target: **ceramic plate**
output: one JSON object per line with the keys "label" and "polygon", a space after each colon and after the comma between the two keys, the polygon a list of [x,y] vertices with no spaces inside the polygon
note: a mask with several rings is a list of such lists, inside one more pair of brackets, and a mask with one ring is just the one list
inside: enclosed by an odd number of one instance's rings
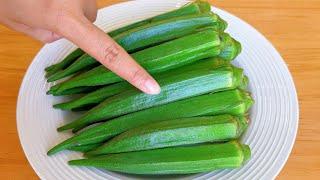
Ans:
{"label": "ceramic plate", "polygon": [[[290,73],[284,61],[276,50],[268,40],[250,25],[233,15],[220,9],[213,8],[214,12],[218,14],[228,22],[229,26],[227,30],[233,37],[242,43],[243,51],[234,63],[244,69],[250,80],[249,88],[256,102],[251,111],[251,124],[242,141],[250,146],[252,150],[252,159],[241,169],[216,171],[204,174],[199,174],[188,176],[175,176],[175,178],[222,179],[270,179],[275,177],[283,167],[290,153],[295,140],[298,124],[298,106],[296,90]],[[46,154],[47,150],[57,143],[71,136],[71,133],[58,133],[55,129],[74,117],[78,114],[66,113],[52,108],[52,104],[59,102],[65,99],[46,95],[46,92],[52,84],[47,84],[44,75],[44,68],[60,60],[75,49],[74,45],[64,39],[54,43],[45,45],[35,57],[26,74],[20,89],[17,107],[17,126],[21,143],[26,156],[35,171],[41,179],[113,179],[142,178],[138,176],[134,176],[105,171],[92,168],[83,168],[71,167],[66,164],[68,160],[81,158],[81,153],[63,152],[49,158]],[[141,20],[184,5],[188,1],[180,0],[141,0],[137,1],[131,1],[111,6],[100,10],[96,24],[105,31],[109,31],[113,29],[132,22],[132,20]]]}

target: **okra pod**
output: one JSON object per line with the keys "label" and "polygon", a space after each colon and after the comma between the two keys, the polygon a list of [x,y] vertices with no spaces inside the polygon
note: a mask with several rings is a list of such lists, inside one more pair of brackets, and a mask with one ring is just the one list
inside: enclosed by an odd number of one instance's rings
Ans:
{"label": "okra pod", "polygon": [[[165,20],[139,27],[113,37],[115,41],[121,45],[124,49],[130,53],[135,52],[160,43],[178,38],[195,32],[202,28],[207,27],[211,27],[218,32],[220,29],[218,21],[218,16],[210,13],[206,14],[194,15]],[[48,83],[65,77],[73,74],[89,66],[96,66],[99,64],[94,58],[87,54],[85,54],[82,56],[67,68],[63,71],[59,72],[48,78]]]}
{"label": "okra pod", "polygon": [[126,153],[112,154],[85,159],[69,161],[69,165],[102,168],[107,170],[127,173],[136,174],[184,174],[210,172],[214,170],[238,168],[242,166],[251,156],[250,147],[242,144],[237,141],[232,141],[227,143],[215,144],[209,144],[192,146],[182,147],[174,147],[159,149]]}
{"label": "okra pod", "polygon": [[[148,24],[167,19],[185,16],[188,15],[194,15],[203,13],[207,13],[211,11],[211,7],[209,3],[208,2],[200,1],[195,1],[172,11],[152,17],[148,19],[144,20],[131,24],[128,25],[115,30],[108,33],[111,37],[115,37],[117,35],[135,28]],[[86,53],[81,50],[82,49],[77,49],[74,51],[60,62],[56,64],[50,66],[45,69],[47,72],[47,77],[51,76],[57,72],[66,68],[82,55]],[[222,19],[221,22],[223,22]],[[222,24],[221,27],[223,27]]]}
{"label": "okra pod", "polygon": [[246,117],[236,117],[229,115],[220,115],[218,116],[195,117],[189,118],[184,118],[159,122],[145,125],[137,128],[131,129],[115,137],[96,149],[85,154],[87,156],[94,156],[113,153],[117,153],[146,150],[177,146],[185,145],[189,145],[208,142],[222,142],[232,140],[238,138],[244,131],[247,127],[248,123]]}
{"label": "okra pod", "polygon": [[[221,43],[220,38],[218,33],[208,28],[207,30],[171,41],[154,47],[143,50],[133,54],[132,57],[146,69],[149,73],[153,74],[163,72],[176,68],[207,58],[217,56],[221,53]],[[84,86],[90,86],[105,85],[117,82],[124,81],[121,78],[101,65],[91,70],[57,85],[53,86],[48,92],[57,94],[61,93],[66,90],[72,88]]]}
{"label": "okra pod", "polygon": [[210,116],[222,114],[229,114],[235,116],[241,116],[245,115],[253,103],[253,100],[248,93],[242,90],[234,89],[236,90],[232,90],[198,96],[155,107],[132,113],[107,121],[97,126],[87,129],[57,145],[48,152],[48,155],[51,155],[74,146],[85,145],[94,143],[101,143],[116,135],[124,132],[130,129],[135,128],[149,124],[155,123],[170,119],[204,116]]}
{"label": "okra pod", "polygon": [[161,87],[161,91],[160,94],[151,96],[141,92],[135,88],[132,89],[106,99],[106,100],[86,113],[83,117],[64,126],[57,129],[61,131],[69,129],[80,129],[88,125],[129,113],[164,104],[191,97],[208,93],[237,88],[243,80],[243,70],[232,66],[226,66],[215,68],[214,65],[215,60],[207,60],[205,61],[201,61],[197,63],[167,72],[163,78],[157,79]]}

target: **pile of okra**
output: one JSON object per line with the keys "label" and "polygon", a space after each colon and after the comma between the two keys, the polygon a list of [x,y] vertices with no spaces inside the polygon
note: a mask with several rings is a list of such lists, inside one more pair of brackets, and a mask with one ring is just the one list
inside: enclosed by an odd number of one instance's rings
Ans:
{"label": "pile of okra", "polygon": [[50,66],[45,69],[48,82],[59,81],[49,89],[47,93],[54,96],[70,96],[72,100],[53,105],[54,108],[66,111],[82,111],[81,117],[59,127],[58,132],[72,130],[73,136],[58,144],[48,151],[48,155],[52,155],[64,150],[84,152],[84,159],[70,161],[69,165],[94,167],[113,171],[134,174],[147,174],[152,175],[201,173],[221,169],[241,168],[250,158],[251,154],[249,146],[241,143],[240,139],[249,125],[248,112],[254,101],[247,89],[249,81],[248,77],[244,75],[243,69],[236,67],[230,63],[241,53],[241,44],[226,32],[227,22],[211,11],[209,2],[197,0],[178,9],[141,21],[120,28],[107,33],[155,78],[161,87],[161,92],[157,95],[146,95],[103,66],[92,57],[80,49],[74,51],[59,62]]}

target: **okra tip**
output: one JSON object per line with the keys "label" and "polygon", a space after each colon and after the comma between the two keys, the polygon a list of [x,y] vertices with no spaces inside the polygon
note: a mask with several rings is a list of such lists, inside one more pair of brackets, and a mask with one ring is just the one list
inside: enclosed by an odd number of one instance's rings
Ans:
{"label": "okra tip", "polygon": [[[255,101],[251,98],[247,100],[246,103],[246,107],[247,111],[251,108]],[[251,96],[250,95],[250,97],[251,97]]]}
{"label": "okra tip", "polygon": [[72,129],[72,133],[76,133],[82,129],[82,127],[77,127],[79,128],[74,128]]}
{"label": "okra tip", "polygon": [[57,85],[53,85],[51,88],[50,86],[50,90],[55,91],[59,89],[60,85],[61,84],[55,84]]}
{"label": "okra tip", "polygon": [[219,16],[218,15],[218,20],[219,26],[222,32],[226,30],[228,26],[228,23]]}
{"label": "okra tip", "polygon": [[45,68],[45,72],[47,72],[51,70],[52,68],[53,67],[49,66]]}
{"label": "okra tip", "polygon": [[245,132],[248,127],[249,120],[248,118],[244,116],[240,116],[239,118],[238,116],[238,121],[239,129],[238,134],[239,136]]}
{"label": "okra tip", "polygon": [[[83,127],[82,121],[75,121],[73,122],[72,122],[63,126],[62,126],[58,128],[57,129],[58,132],[60,132],[73,129],[81,127],[81,129],[85,127],[84,125]],[[72,132],[74,132],[73,130]]]}
{"label": "okra tip", "polygon": [[45,68],[45,71],[47,72],[54,71],[52,70],[56,69],[57,64],[52,64],[54,65],[51,65]]}
{"label": "okra tip", "polygon": [[95,157],[95,156],[99,155],[99,153],[95,153],[95,151],[90,151],[83,154],[83,156],[87,158]]}
{"label": "okra tip", "polygon": [[52,90],[48,90],[46,93],[48,95],[50,95],[54,92]]}
{"label": "okra tip", "polygon": [[78,160],[74,160],[68,161],[68,164],[74,166],[84,166],[86,164],[87,160],[85,159],[76,159]]}
{"label": "okra tip", "polygon": [[241,53],[242,49],[241,44],[236,40],[229,35],[230,34],[225,33],[221,33],[220,36],[222,44],[221,49],[222,47],[221,52],[219,56],[220,57],[226,60],[230,60],[229,61],[233,60]]}
{"label": "okra tip", "polygon": [[55,154],[68,148],[72,147],[72,145],[66,141],[65,141],[61,143],[60,143],[52,148],[47,152],[47,155],[50,156]]}
{"label": "okra tip", "polygon": [[249,146],[247,145],[242,144],[241,146],[243,153],[243,164],[248,161],[251,157],[251,151]]}
{"label": "okra tip", "polygon": [[244,95],[246,96],[244,97],[245,101],[246,111],[248,111],[252,106],[255,102],[253,98],[251,97],[250,93],[246,92],[245,93]]}
{"label": "okra tip", "polygon": [[201,13],[210,12],[211,10],[211,6],[209,2],[204,0],[197,0],[196,2],[200,9]]}
{"label": "okra tip", "polygon": [[[45,77],[48,78],[52,75],[51,71],[47,71],[49,72],[46,72]],[[48,81],[47,80],[47,82],[48,82]]]}
{"label": "okra tip", "polygon": [[61,96],[65,94],[60,94],[55,91],[51,90],[49,90],[45,93],[48,95],[57,96]]}
{"label": "okra tip", "polygon": [[[85,153],[84,154],[85,157],[89,158],[97,156],[102,154],[102,153],[99,147],[95,149],[87,152]],[[99,146],[103,149],[102,147],[105,147],[103,146]]]}
{"label": "okra tip", "polygon": [[54,74],[50,76],[49,76],[47,80],[47,82],[53,82],[60,79],[60,78],[59,74]]}
{"label": "okra tip", "polygon": [[55,146],[56,147],[54,147],[47,152],[47,155],[50,156],[51,156],[61,151],[60,149]]}
{"label": "okra tip", "polygon": [[53,94],[51,95],[58,94],[56,93],[59,88],[59,84],[57,84],[51,87],[50,88],[47,92],[47,94]]}
{"label": "okra tip", "polygon": [[245,90],[247,89],[249,83],[249,79],[245,74],[240,85],[239,86],[240,89]]}
{"label": "okra tip", "polygon": [[68,165],[77,165],[77,161],[79,160],[70,160],[72,161],[68,161]]}
{"label": "okra tip", "polygon": [[57,127],[57,131],[60,132],[65,131],[73,128],[69,126],[71,125],[69,124],[66,125],[58,128]]}
{"label": "okra tip", "polygon": [[235,46],[237,50],[237,53],[235,54],[239,55],[242,51],[242,46],[240,42],[234,39]]}
{"label": "okra tip", "polygon": [[53,105],[53,108],[63,110],[72,110],[69,108],[68,107],[66,104],[67,103],[61,103]]}

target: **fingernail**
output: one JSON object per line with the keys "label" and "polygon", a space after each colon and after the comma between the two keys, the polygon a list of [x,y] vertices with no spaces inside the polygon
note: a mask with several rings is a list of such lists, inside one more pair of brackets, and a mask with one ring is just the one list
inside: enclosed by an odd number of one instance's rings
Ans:
{"label": "fingernail", "polygon": [[147,80],[144,86],[146,87],[144,88],[148,91],[145,93],[150,94],[159,94],[161,90],[159,85],[156,81],[152,80]]}

